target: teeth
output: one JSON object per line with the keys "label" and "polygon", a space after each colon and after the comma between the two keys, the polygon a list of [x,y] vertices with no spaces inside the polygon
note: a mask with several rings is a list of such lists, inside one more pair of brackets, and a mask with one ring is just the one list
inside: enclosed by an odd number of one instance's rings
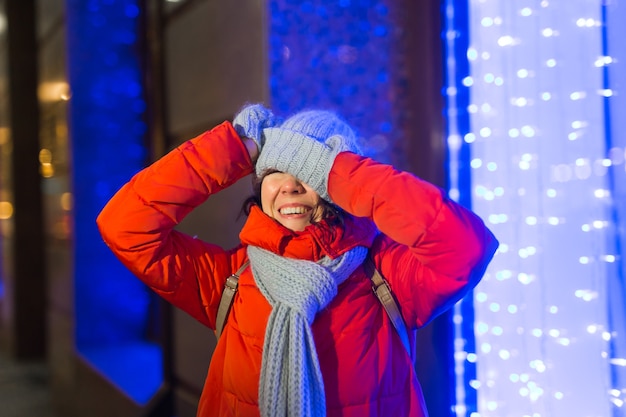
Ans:
{"label": "teeth", "polygon": [[304,207],[287,207],[289,208],[284,208],[280,210],[281,214],[285,215],[294,214],[302,214],[306,212],[308,210]]}

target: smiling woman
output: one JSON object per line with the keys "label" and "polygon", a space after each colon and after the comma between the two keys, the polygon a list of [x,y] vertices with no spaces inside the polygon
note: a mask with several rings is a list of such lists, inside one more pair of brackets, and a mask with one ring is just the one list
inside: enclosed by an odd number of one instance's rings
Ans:
{"label": "smiling woman", "polygon": [[[328,196],[322,198],[319,193],[326,194],[322,183],[326,174],[323,162],[328,163],[328,152],[324,147],[316,148],[316,142],[336,143],[332,149],[334,155],[344,150],[360,154],[355,134],[349,125],[332,112],[316,110],[311,110],[298,113],[285,121],[279,128],[275,127],[267,128],[260,137],[264,141],[270,141],[274,144],[257,158],[257,154],[251,154],[251,159],[255,161],[256,187],[256,195],[250,202],[260,205],[264,213],[292,231],[302,231],[308,226],[316,223],[325,218],[338,217],[340,209],[328,201]],[[264,145],[249,136],[256,136],[256,118],[266,110],[261,106],[253,105],[238,114],[234,121],[235,128],[245,141],[249,139],[257,143],[257,149]],[[320,189],[318,193],[314,187]]]}
{"label": "smiling woman", "polygon": [[[104,240],[123,263],[158,294],[215,331],[221,297],[230,275],[239,274],[238,285],[229,315],[216,346],[198,409],[198,416],[370,416],[427,417],[427,411],[411,358],[412,345],[407,349],[374,293],[365,265],[371,263],[385,277],[397,298],[399,310],[408,328],[413,332],[447,309],[478,283],[497,246],[497,241],[478,216],[448,199],[442,190],[415,176],[361,155],[357,139],[349,125],[332,112],[317,110],[299,112],[280,123],[263,105],[244,106],[232,122],[227,121],[185,143],[133,177],[106,205],[97,220]],[[239,235],[241,244],[229,250],[178,232],[174,227],[204,200],[253,172],[256,179],[255,195],[246,202],[247,219]]]}
{"label": "smiling woman", "polygon": [[[262,200],[262,194],[269,195],[280,191],[274,189],[281,180],[291,179],[297,184],[293,185],[287,184],[287,188],[282,190],[283,193],[288,193],[289,186],[296,188],[290,192],[293,194],[299,194],[308,193],[307,199],[311,197],[310,193],[315,191],[292,175],[269,169],[259,176],[253,176],[253,186],[254,194],[246,199],[243,204],[242,213],[248,216],[252,206],[264,207]],[[325,219],[330,222],[336,222],[343,225],[343,210],[337,206],[322,199],[318,196],[317,205],[313,206],[309,215],[310,221],[305,225],[318,223],[320,220]],[[257,155],[249,150],[252,161],[256,161]],[[254,143],[250,138],[243,137],[244,144],[249,142]],[[295,231],[299,230],[289,226],[288,224],[282,224]],[[288,209],[291,210],[306,211],[304,207],[300,209]],[[277,218],[266,212],[269,215],[279,221]],[[264,205],[270,207],[269,202]],[[266,192],[261,189],[266,187]],[[254,148],[256,151],[256,144]]]}

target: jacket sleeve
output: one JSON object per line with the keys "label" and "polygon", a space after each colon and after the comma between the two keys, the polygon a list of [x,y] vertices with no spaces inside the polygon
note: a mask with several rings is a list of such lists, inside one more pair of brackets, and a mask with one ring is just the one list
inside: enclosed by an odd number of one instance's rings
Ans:
{"label": "jacket sleeve", "polygon": [[397,170],[392,167],[346,151],[337,156],[329,176],[329,193],[334,202],[352,215],[371,218],[381,232],[371,248],[375,265],[387,280],[400,305],[404,319],[411,328],[422,327],[439,314],[452,306],[480,281],[498,246],[498,241],[478,216],[446,197],[443,190],[409,173]]}
{"label": "jacket sleeve", "polygon": [[174,230],[175,226],[190,212],[212,195],[227,187],[251,172],[253,165],[241,140],[228,121],[179,146],[150,166],[139,172],[110,199],[97,218],[97,224],[105,242],[126,267],[162,297],[211,328],[215,328],[215,316],[224,282],[239,261],[221,248]]}

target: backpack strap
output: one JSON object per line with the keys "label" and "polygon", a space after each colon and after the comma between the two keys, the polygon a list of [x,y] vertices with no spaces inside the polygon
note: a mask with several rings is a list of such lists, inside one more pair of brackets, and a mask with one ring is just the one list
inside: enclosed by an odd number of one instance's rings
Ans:
{"label": "backpack strap", "polygon": [[[401,339],[404,346],[412,359],[413,357],[412,350],[410,344],[407,328],[395,299],[387,282],[382,276],[376,268],[372,259],[368,256],[364,263],[364,269],[371,281],[373,291],[381,303]],[[236,272],[227,278],[218,309],[216,320],[216,338],[219,339],[228,317],[238,285],[239,276],[249,265],[249,261],[246,261]]]}
{"label": "backpack strap", "polygon": [[236,272],[227,278],[218,309],[216,320],[216,338],[219,339],[229,314],[238,285],[238,281],[241,274],[249,265],[249,261],[246,261]]}
{"label": "backpack strap", "polygon": [[395,298],[387,282],[376,268],[372,259],[368,256],[364,264],[364,268],[372,283],[372,287],[373,291],[381,303],[390,319],[410,357],[413,359],[412,349],[410,343],[406,324],[402,316]]}

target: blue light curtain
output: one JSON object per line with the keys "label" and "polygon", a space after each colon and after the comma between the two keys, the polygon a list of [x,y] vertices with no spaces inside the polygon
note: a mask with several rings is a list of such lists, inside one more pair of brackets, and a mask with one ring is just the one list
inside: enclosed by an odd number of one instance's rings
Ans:
{"label": "blue light curtain", "polygon": [[[451,130],[450,141],[452,178],[464,163],[469,164],[471,179],[469,186],[473,209],[485,219],[502,243],[484,279],[473,294],[474,320],[468,323],[457,309],[459,329],[474,330],[475,344],[467,344],[463,332],[457,328],[457,377],[467,383],[457,385],[457,416],[546,416],[577,415],[620,416],[624,414],[625,361],[624,323],[625,307],[623,250],[626,171],[623,115],[626,103],[620,94],[624,86],[624,39],[626,14],[618,3],[593,0],[523,2],[515,0],[508,2],[472,0],[449,2],[450,11],[467,9],[469,45],[464,55],[458,54],[453,58],[469,62],[469,73],[458,78],[457,88],[471,92],[467,109],[470,128]],[[469,145],[470,155],[464,160],[458,150]],[[463,195],[462,187],[450,189],[453,198]],[[448,28],[447,39],[455,39],[456,28]],[[456,96],[458,89],[448,88],[448,96]]]}

